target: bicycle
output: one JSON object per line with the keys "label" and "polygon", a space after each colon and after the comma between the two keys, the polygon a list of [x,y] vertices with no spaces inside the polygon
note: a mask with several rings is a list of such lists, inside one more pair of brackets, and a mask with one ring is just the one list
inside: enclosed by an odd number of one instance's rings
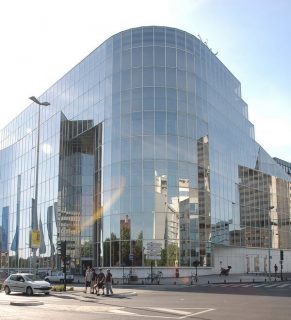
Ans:
{"label": "bicycle", "polygon": [[195,273],[191,273],[191,284],[197,283],[199,281],[198,277],[199,276],[195,274],[197,273],[193,274]]}
{"label": "bicycle", "polygon": [[163,273],[160,271],[156,272],[158,273],[148,273],[147,277],[145,279],[145,283],[153,283],[151,284],[155,283],[158,284],[160,283],[160,279],[163,277]]}
{"label": "bicycle", "polygon": [[128,284],[129,284],[130,275],[132,274],[124,274],[122,277],[122,283],[125,284],[123,283]]}

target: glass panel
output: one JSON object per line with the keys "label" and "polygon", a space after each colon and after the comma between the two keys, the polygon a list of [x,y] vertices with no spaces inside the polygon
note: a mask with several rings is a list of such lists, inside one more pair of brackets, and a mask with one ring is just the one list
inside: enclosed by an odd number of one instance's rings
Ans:
{"label": "glass panel", "polygon": [[155,66],[165,66],[165,48],[163,47],[154,47],[154,52]]}
{"label": "glass panel", "polygon": [[146,66],[153,66],[153,47],[151,46],[147,47],[144,47],[143,50],[143,65]]}
{"label": "glass panel", "polygon": [[155,109],[158,110],[165,110],[166,104],[166,92],[165,88],[161,87],[156,87],[155,90]]}
{"label": "glass panel", "polygon": [[174,48],[166,48],[166,65],[167,67],[176,68],[176,49]]}
{"label": "glass panel", "polygon": [[166,133],[166,112],[156,112],[155,115],[155,134],[158,135],[165,135]]}
{"label": "glass panel", "polygon": [[131,133],[132,131],[132,136],[141,135],[142,133],[142,113],[140,112],[136,112],[132,113],[132,123],[131,128],[132,126]]}
{"label": "glass panel", "polygon": [[154,110],[154,88],[152,87],[147,87],[149,88],[144,88],[143,93],[143,109],[146,110]]}
{"label": "glass panel", "polygon": [[176,69],[174,68],[166,68],[166,85],[167,87],[171,87],[175,88],[176,86]]}
{"label": "glass panel", "polygon": [[146,135],[154,135],[154,113],[152,112],[144,112],[143,115],[143,134]]}
{"label": "glass panel", "polygon": [[153,44],[153,28],[151,27],[144,27],[143,30],[143,45],[146,46],[150,46],[148,45],[152,46]]}
{"label": "glass panel", "polygon": [[140,88],[136,89],[133,89],[132,92],[132,109],[133,111],[137,111],[142,110],[142,89]]}
{"label": "glass panel", "polygon": [[133,48],[132,51],[132,66],[133,68],[138,67],[142,67],[142,48],[138,47],[140,48]]}
{"label": "glass panel", "polygon": [[159,28],[154,28],[154,43],[155,45],[159,45],[164,46],[165,44],[165,29],[163,28],[157,27]]}
{"label": "glass panel", "polygon": [[165,68],[161,67],[156,67],[155,70],[155,85],[158,86],[165,86]]}
{"label": "glass panel", "polygon": [[153,88],[154,84],[154,69],[152,67],[148,67],[143,69],[143,86],[152,86]]}
{"label": "glass panel", "polygon": [[[142,87],[142,69],[140,68],[135,68],[133,69],[132,70],[132,87],[135,88]],[[153,80],[152,81],[153,83]]]}
{"label": "glass panel", "polygon": [[140,28],[132,30],[132,47],[141,47],[142,45],[142,28]]}
{"label": "glass panel", "polygon": [[123,50],[130,49],[131,47],[131,30],[126,31],[122,32],[122,46]]}
{"label": "glass panel", "polygon": [[176,41],[175,34],[175,30],[170,28],[166,28],[166,46],[172,47],[176,47]]}

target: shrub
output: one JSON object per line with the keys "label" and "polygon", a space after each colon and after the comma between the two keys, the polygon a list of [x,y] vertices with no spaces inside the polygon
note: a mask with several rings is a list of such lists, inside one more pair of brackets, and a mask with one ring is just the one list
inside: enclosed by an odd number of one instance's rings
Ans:
{"label": "shrub", "polygon": [[[56,285],[52,287],[51,291],[60,292],[64,291],[64,285]],[[68,288],[67,286],[66,291],[74,291],[74,287],[70,287]]]}

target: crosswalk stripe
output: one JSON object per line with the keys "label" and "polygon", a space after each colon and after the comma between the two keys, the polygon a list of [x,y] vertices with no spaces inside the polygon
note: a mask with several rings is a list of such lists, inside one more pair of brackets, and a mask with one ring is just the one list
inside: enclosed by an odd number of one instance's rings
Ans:
{"label": "crosswalk stripe", "polygon": [[251,287],[256,288],[287,288],[285,289],[290,288],[291,290],[291,284],[290,282],[286,283],[283,283],[283,284],[279,282],[275,283],[263,282],[265,283],[217,283],[201,284],[196,287],[208,287],[212,288],[216,287],[217,288],[247,288]]}
{"label": "crosswalk stripe", "polygon": [[266,285],[265,283],[263,284],[255,285],[254,288],[262,287]]}
{"label": "crosswalk stripe", "polygon": [[283,284],[277,287],[279,288],[283,288],[291,285],[289,284],[291,283],[286,283],[288,284]]}
{"label": "crosswalk stripe", "polygon": [[274,287],[279,285],[277,284],[273,284],[265,286],[265,288],[269,288]]}
{"label": "crosswalk stripe", "polygon": [[252,284],[247,284],[246,285],[242,285],[240,286],[245,288],[246,287],[250,287],[254,285]]}

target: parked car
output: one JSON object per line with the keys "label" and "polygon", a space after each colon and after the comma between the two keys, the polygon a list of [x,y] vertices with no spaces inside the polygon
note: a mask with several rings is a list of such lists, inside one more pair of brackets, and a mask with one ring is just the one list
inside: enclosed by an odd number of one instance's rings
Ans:
{"label": "parked car", "polygon": [[26,294],[30,296],[36,293],[43,293],[47,295],[49,294],[52,287],[50,283],[41,279],[34,275],[29,273],[15,273],[17,274],[12,274],[7,278],[5,280],[3,284],[3,287],[6,294],[10,294],[12,292],[21,292]]}
{"label": "parked car", "polygon": [[[45,281],[57,283],[64,283],[64,280],[65,276],[63,272],[59,271],[57,272],[52,272],[51,275],[46,275],[45,277]],[[66,283],[72,283],[74,280],[74,276],[72,274],[68,273],[66,273]]]}

